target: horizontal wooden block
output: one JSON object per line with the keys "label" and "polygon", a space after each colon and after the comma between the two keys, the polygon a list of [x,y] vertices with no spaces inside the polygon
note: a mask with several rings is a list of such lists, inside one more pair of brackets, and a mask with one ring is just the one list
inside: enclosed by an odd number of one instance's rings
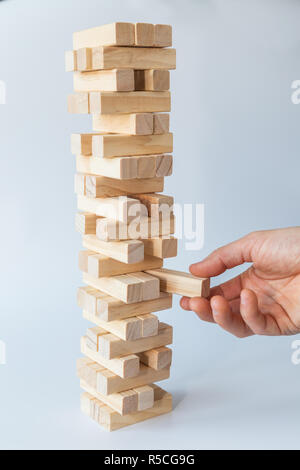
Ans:
{"label": "horizontal wooden block", "polygon": [[142,283],[136,279],[131,277],[128,275],[116,276],[108,278],[102,278],[96,279],[84,274],[83,277],[83,281],[90,286],[100,290],[108,295],[112,296],[126,303],[134,303],[139,302],[143,300],[142,295]]}
{"label": "horizontal wooden block", "polygon": [[103,395],[96,391],[96,389],[92,389],[82,378],[81,374],[79,372],[79,378],[81,379],[80,383],[81,389],[93,391],[93,396],[102,401],[103,404],[110,406],[114,410],[121,415],[127,415],[134,412],[138,411],[138,393],[133,391],[124,392],[113,394],[109,396]]}
{"label": "horizontal wooden block", "polygon": [[131,114],[98,114],[93,116],[93,130],[98,131],[105,133],[116,133],[120,134],[141,135],[150,135],[154,133],[154,121],[153,114],[149,113],[135,113]]}
{"label": "horizontal wooden block", "polygon": [[109,322],[101,320],[100,318],[87,312],[88,311],[83,311],[83,318],[90,322],[95,324],[99,327],[116,336],[125,341],[138,339],[146,337],[154,336],[158,334],[158,318],[154,315],[150,314],[140,315],[137,317],[133,317]]}
{"label": "horizontal wooden block", "polygon": [[108,396],[101,394],[95,389],[90,387],[82,378],[79,373],[80,385],[82,389],[93,392],[94,396],[105,404],[110,407],[122,416],[129,415],[133,413],[151,408],[154,406],[154,390],[149,385],[135,389],[117,393]]}
{"label": "horizontal wooden block", "polygon": [[109,198],[89,198],[85,196],[78,196],[78,208],[80,211],[92,213],[102,217],[109,217],[110,219],[119,220],[120,222],[129,223],[137,217],[147,217],[148,214],[146,206],[138,200],[130,197],[124,196]]}
{"label": "horizontal wooden block", "polygon": [[135,24],[122,22],[118,22],[89,29],[83,31],[77,32],[73,34],[73,47],[75,50],[86,47],[89,48],[99,46],[132,46],[155,47],[172,47],[172,27],[168,25],[140,23]]}
{"label": "horizontal wooden block", "polygon": [[110,432],[116,430],[165,414],[172,411],[172,395],[153,385],[154,395],[154,406],[149,409],[122,416],[116,411],[106,405],[95,397],[94,389],[89,388],[86,384],[81,384],[85,390],[85,392],[81,397],[81,411],[99,424],[106,430]]}
{"label": "horizontal wooden block", "polygon": [[114,114],[151,113],[158,112],[169,112],[171,109],[171,95],[169,91],[161,92],[102,92],[82,92],[73,94],[68,96],[68,112],[76,114],[95,114],[93,115],[103,114],[107,115]]}
{"label": "horizontal wooden block", "polygon": [[83,235],[95,234],[96,232],[96,224],[97,216],[94,214],[87,213],[81,212],[76,213],[75,224],[76,231]]}
{"label": "horizontal wooden block", "polygon": [[170,378],[170,368],[167,368],[159,370],[155,370],[140,363],[140,371],[138,376],[124,379],[115,374],[97,363],[86,357],[77,360],[77,372],[88,385],[92,387],[98,392],[106,396],[144,386],[154,382],[158,382]]}
{"label": "horizontal wooden block", "polygon": [[144,258],[144,249],[143,242],[138,240],[121,241],[115,242],[107,242],[99,240],[95,235],[84,235],[83,238],[83,246],[87,249],[119,261],[123,263],[131,264],[141,262]]}
{"label": "horizontal wooden block", "polygon": [[172,344],[173,338],[173,328],[170,326],[160,322],[157,336],[143,338],[133,341],[124,341],[117,337],[111,334],[104,335],[98,338],[98,344],[99,352],[105,359],[111,359],[129,354],[134,354],[163,346]]}
{"label": "horizontal wooden block", "polygon": [[130,274],[96,279],[84,273],[83,276],[83,281],[90,286],[118,299],[128,304],[159,298],[160,295],[158,279],[144,273],[134,273]]}
{"label": "horizontal wooden block", "polygon": [[165,91],[169,90],[170,86],[170,72],[167,70],[134,70],[135,86],[135,91]]}
{"label": "horizontal wooden block", "polygon": [[86,311],[90,314],[99,317],[100,320],[109,321],[113,321],[136,316],[139,315],[166,310],[172,308],[172,295],[161,292],[159,298],[153,300],[141,302],[134,304],[127,304],[94,288],[88,287],[82,287],[78,289],[77,300],[79,307]]}
{"label": "horizontal wooden block", "polygon": [[104,70],[92,72],[85,73],[75,72],[73,78],[74,88],[74,92],[106,91],[134,91],[135,87],[134,71],[132,69],[126,70],[128,69],[114,69],[112,70]]}
{"label": "horizontal wooden block", "polygon": [[97,135],[92,135],[92,153],[93,157],[108,158],[127,156],[150,155],[168,153],[173,151],[173,134],[169,133],[168,134],[156,135],[121,135],[117,134]]}
{"label": "horizontal wooden block", "polygon": [[170,368],[172,361],[172,350],[167,347],[162,347],[143,352],[138,354],[142,363],[147,366],[153,369],[158,370],[164,369],[166,368]]}
{"label": "horizontal wooden block", "polygon": [[171,48],[165,49],[139,47],[139,48],[122,47],[98,46],[99,47],[83,48],[77,51],[77,70],[83,72],[110,69],[134,69],[138,70],[159,69],[164,69],[168,70],[176,68],[176,50]]}
{"label": "horizontal wooden block", "polygon": [[122,263],[118,261],[100,254],[95,253],[90,251],[84,251],[84,256],[86,260],[86,271],[84,271],[92,277],[97,278],[121,275],[144,271],[151,269],[157,269],[162,267],[163,262],[160,258],[156,258],[147,256],[144,260],[138,263],[130,264]]}
{"label": "horizontal wooden block", "polygon": [[91,92],[88,97],[82,96],[77,97],[72,100],[70,98],[71,104],[68,108],[74,113],[77,105],[80,114],[86,109],[86,100],[88,100],[88,112],[94,114],[119,114],[165,112],[169,112],[171,109],[171,95],[169,91],[163,92]]}
{"label": "horizontal wooden block", "polygon": [[164,134],[169,133],[170,129],[170,115],[167,113],[157,113],[153,114],[153,134]]}
{"label": "horizontal wooden block", "polygon": [[95,176],[101,176],[123,181],[127,180],[129,187],[131,180],[142,179],[153,179],[154,177],[161,178],[172,174],[173,163],[172,155],[139,156],[135,157],[125,157],[105,159],[100,158],[86,157],[80,155],[76,157],[76,168],[79,173],[86,173]]}
{"label": "horizontal wooden block", "polygon": [[140,194],[134,195],[134,198],[139,200],[146,208],[149,215],[149,217],[158,218],[162,216],[163,218],[168,220],[173,213],[174,199],[173,197],[162,194],[155,194],[151,193],[149,194]]}
{"label": "horizontal wooden block", "polygon": [[208,297],[210,293],[210,279],[204,279],[194,276],[190,274],[172,270],[165,269],[149,270],[148,272],[152,275],[157,277],[160,281],[161,290],[165,292],[177,294],[182,296],[193,297]]}
{"label": "horizontal wooden block", "polygon": [[[136,317],[120,320],[110,322],[106,322],[93,315],[90,314],[84,310],[83,314],[83,318],[95,324],[99,327],[116,336],[126,341],[139,339],[143,337],[142,333],[142,329],[143,325],[142,319]],[[98,341],[97,344],[98,347]]]}
{"label": "horizontal wooden block", "polygon": [[108,369],[116,374],[120,377],[124,378],[135,377],[139,374],[140,368],[140,362],[138,356],[134,355],[129,355],[114,359],[110,360],[105,359],[100,353],[92,350],[88,345],[88,338],[82,336],[81,341],[81,353],[101,365],[105,368]]}
{"label": "horizontal wooden block", "polygon": [[76,158],[76,168],[79,173],[85,173],[90,174],[122,180],[129,180],[138,178],[138,162],[137,158],[129,157],[125,157],[110,159],[104,159],[89,157],[78,155]]}
{"label": "horizontal wooden block", "polygon": [[93,175],[85,175],[85,194],[80,194],[91,198],[106,197],[114,197],[139,193],[139,194],[143,193],[160,192],[164,190],[164,181],[163,177],[157,178],[136,179],[128,180],[121,180],[99,176]]}
{"label": "horizontal wooden block", "polygon": [[146,240],[142,240],[143,244],[144,244],[145,254],[156,257],[163,258],[171,258],[177,256],[178,244],[178,240],[173,237],[159,237]]}
{"label": "horizontal wooden block", "polygon": [[98,219],[96,223],[96,232],[97,238],[104,241],[123,240],[127,240],[132,239],[139,240],[174,234],[175,228],[175,218],[173,213],[163,216],[159,215],[151,218],[145,217],[138,217],[128,224],[105,218]]}
{"label": "horizontal wooden block", "polygon": [[135,27],[133,23],[117,22],[110,24],[101,26],[74,33],[73,36],[73,47],[75,50],[86,47],[103,46],[135,46]]}

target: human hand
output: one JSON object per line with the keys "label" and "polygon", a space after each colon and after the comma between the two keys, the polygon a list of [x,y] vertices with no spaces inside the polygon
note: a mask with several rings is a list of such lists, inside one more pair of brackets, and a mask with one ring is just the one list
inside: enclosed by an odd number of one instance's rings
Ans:
{"label": "human hand", "polygon": [[291,335],[300,333],[300,227],[275,230],[255,232],[216,250],[201,262],[195,264],[190,267],[190,272],[194,275],[201,277],[211,277],[219,275],[229,269],[247,262],[253,263],[251,267],[240,275],[211,289],[210,299],[198,298],[190,299],[186,297],[181,298],[181,307],[186,310],[192,310],[204,321],[216,323],[225,330],[241,338],[253,335]]}

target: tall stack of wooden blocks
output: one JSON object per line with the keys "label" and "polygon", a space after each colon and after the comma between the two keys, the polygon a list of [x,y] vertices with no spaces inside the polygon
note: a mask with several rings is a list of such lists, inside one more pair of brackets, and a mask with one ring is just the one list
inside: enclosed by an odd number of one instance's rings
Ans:
{"label": "tall stack of wooden blocks", "polygon": [[172,208],[174,201],[172,197],[160,194],[164,188],[164,177],[172,175],[173,161],[173,135],[169,132],[170,92],[170,70],[176,67],[176,52],[172,47],[172,27],[167,25],[114,23],[73,34],[73,51],[66,52],[66,70],[74,72],[74,94],[68,97],[68,108],[71,113],[92,113],[93,133],[72,135],[71,142],[72,151],[76,156],[77,173],[75,179],[75,188],[78,198],[78,213],[76,217],[76,228],[82,234],[84,251],[80,252],[79,263],[85,285],[78,290],[78,304],[83,310],[84,318],[94,324],[80,341],[83,358],[78,360],[77,370],[84,393],[81,400],[82,410],[108,430],[113,430],[169,412],[172,408],[172,396],[153,383],[168,379],[170,372],[173,334],[172,327],[159,321],[154,313],[172,307],[172,293],[193,296],[208,295],[210,281],[194,278],[190,275],[162,269],[163,259],[177,256],[177,241],[174,236],[175,224]]}

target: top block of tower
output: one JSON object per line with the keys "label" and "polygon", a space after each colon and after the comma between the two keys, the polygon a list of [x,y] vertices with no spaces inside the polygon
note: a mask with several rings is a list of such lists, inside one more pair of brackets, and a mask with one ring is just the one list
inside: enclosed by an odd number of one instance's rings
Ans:
{"label": "top block of tower", "polygon": [[163,47],[168,47],[172,46],[172,27],[168,25],[156,25],[145,23],[134,23],[117,22],[114,23],[74,33],[73,38],[73,47],[75,51],[82,48],[88,48],[100,46],[118,46]]}

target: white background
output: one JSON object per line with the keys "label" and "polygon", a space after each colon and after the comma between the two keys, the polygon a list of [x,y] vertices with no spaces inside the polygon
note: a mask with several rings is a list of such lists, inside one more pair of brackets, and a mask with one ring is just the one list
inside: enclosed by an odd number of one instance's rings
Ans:
{"label": "white background", "polygon": [[0,181],[1,207],[0,338],[7,344],[7,366],[0,366],[0,447],[7,449],[132,449],[299,448],[299,419],[300,367],[291,364],[291,338],[255,338],[237,340],[213,325],[203,324],[191,313],[181,311],[176,297],[173,311],[161,313],[161,319],[175,325],[173,378],[163,386],[174,394],[175,409],[172,414],[109,435],[79,412],[79,382],[75,373],[75,361],[80,356],[79,339],[87,327],[76,304],[76,288],[82,283],[76,260],[81,238],[74,231],[75,198],[73,191],[74,158],[69,152],[69,133],[91,130],[90,117],[67,115],[66,98],[72,89],[72,76],[64,72],[64,50],[72,48],[72,31],[116,21],[138,21],[173,24],[174,44],[178,51],[178,70],[172,73],[173,110],[172,127],[175,137],[175,174],[167,181],[165,193],[174,195],[179,203],[205,203],[205,248],[199,252],[187,252],[182,241],[178,258],[166,264],[186,271],[190,263],[198,260],[217,247],[253,230],[299,225],[299,137],[300,107],[291,103],[291,82],[300,78],[300,3],[295,0],[184,0],[7,0],[0,3],[0,78],[7,83],[7,105],[0,105],[0,133],[1,164]]}

